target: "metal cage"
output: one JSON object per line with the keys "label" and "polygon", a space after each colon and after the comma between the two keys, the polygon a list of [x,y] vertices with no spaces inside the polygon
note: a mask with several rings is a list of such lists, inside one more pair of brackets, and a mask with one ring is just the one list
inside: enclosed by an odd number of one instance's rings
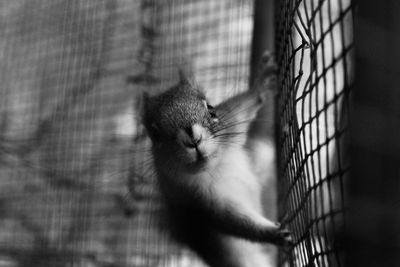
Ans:
{"label": "metal cage", "polygon": [[353,30],[352,5],[351,1],[332,0],[320,1],[276,1],[276,51],[279,68],[279,84],[277,102],[278,141],[279,197],[280,218],[292,229],[295,237],[295,247],[287,253],[281,253],[280,262],[281,266],[343,266],[343,239],[345,219],[345,186],[348,176],[350,164],[346,153],[348,134],[349,99],[353,78]]}

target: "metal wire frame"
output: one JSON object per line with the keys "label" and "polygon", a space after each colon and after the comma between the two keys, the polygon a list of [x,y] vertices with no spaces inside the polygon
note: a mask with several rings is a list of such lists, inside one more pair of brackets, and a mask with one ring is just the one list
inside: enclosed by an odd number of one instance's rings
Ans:
{"label": "metal wire frame", "polygon": [[349,163],[345,153],[348,131],[349,97],[352,80],[352,52],[353,48],[352,23],[352,2],[345,0],[287,0],[285,1],[276,1],[276,46],[277,62],[279,67],[277,109],[278,135],[279,206],[280,218],[294,234],[295,244],[291,250],[280,255],[280,266],[343,266],[343,245],[341,241],[345,222],[346,201],[345,186],[349,171]]}

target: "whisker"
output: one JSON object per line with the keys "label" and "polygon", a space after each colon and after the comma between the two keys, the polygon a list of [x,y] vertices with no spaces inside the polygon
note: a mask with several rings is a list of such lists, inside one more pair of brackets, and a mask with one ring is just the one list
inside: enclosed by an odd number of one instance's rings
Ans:
{"label": "whisker", "polygon": [[214,142],[214,143],[225,146],[226,147],[233,147],[231,146],[241,147],[239,148],[243,147],[243,143],[230,141],[216,141],[218,142]]}
{"label": "whisker", "polygon": [[215,133],[231,128],[232,128],[239,125],[244,124],[255,122],[273,122],[273,120],[255,119],[247,119],[249,120],[245,120],[234,122],[229,123],[231,124],[225,124],[221,127],[215,127],[215,129],[211,132]]}
{"label": "whisker", "polygon": [[221,137],[225,137],[236,136],[242,135],[246,137],[247,137],[246,134],[248,132],[228,132],[226,133],[221,133],[217,135],[214,135],[215,138]]}
{"label": "whisker", "polygon": [[[250,109],[254,108],[254,105],[250,103],[249,103],[246,105],[242,104],[244,103],[240,103],[236,105],[237,106],[229,109],[231,110],[223,111],[218,117],[223,120],[229,115],[233,117]],[[236,107],[240,107],[238,106],[243,106],[243,108],[239,109]]]}

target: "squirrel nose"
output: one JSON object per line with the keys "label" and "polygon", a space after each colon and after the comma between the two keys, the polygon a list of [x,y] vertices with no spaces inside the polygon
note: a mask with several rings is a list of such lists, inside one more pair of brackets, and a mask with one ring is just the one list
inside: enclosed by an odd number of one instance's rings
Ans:
{"label": "squirrel nose", "polygon": [[202,140],[202,136],[200,132],[195,129],[195,127],[189,127],[185,129],[185,130],[187,134],[190,138],[190,140],[189,142],[185,142],[185,144],[187,147],[194,148],[198,146]]}

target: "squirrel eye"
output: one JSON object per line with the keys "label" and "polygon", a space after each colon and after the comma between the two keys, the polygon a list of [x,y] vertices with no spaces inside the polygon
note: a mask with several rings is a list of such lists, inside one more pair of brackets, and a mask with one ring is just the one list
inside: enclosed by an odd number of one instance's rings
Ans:
{"label": "squirrel eye", "polygon": [[217,115],[214,107],[208,104],[207,103],[207,108],[209,112],[209,113],[211,116],[211,118],[216,119],[217,117]]}
{"label": "squirrel eye", "polygon": [[203,100],[203,103],[204,105],[207,109],[210,115],[214,122],[217,122],[218,120],[216,112],[214,107],[208,104],[206,100]]}

